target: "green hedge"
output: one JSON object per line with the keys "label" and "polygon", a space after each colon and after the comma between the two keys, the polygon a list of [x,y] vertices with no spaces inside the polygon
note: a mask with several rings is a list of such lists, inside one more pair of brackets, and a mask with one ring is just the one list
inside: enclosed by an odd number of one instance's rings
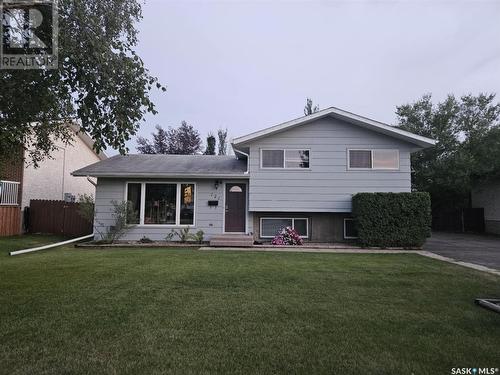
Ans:
{"label": "green hedge", "polygon": [[417,193],[359,193],[354,196],[352,201],[353,207],[353,213],[358,233],[358,240],[362,246],[391,247],[420,247],[431,234],[431,210],[430,197],[428,193],[415,192]]}

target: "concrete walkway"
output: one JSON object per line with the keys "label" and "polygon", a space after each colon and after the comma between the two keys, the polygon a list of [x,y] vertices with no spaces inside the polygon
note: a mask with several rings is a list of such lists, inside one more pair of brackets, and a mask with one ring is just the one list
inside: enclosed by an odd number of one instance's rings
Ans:
{"label": "concrete walkway", "polygon": [[207,251],[242,251],[265,252],[290,252],[313,253],[351,253],[370,254],[374,253],[381,254],[390,254],[413,253],[420,253],[416,250],[383,249],[363,249],[351,247],[352,248],[341,248],[337,247],[333,248],[307,247],[262,247],[202,247],[198,250]]}

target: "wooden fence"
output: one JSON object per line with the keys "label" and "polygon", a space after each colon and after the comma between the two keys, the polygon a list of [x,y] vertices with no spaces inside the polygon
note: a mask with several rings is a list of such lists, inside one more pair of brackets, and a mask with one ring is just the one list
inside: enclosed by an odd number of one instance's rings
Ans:
{"label": "wooden fence", "polygon": [[66,236],[81,236],[93,233],[93,229],[92,224],[85,220],[78,212],[79,207],[79,203],[69,203],[64,201],[46,200],[31,200],[29,212],[28,227],[30,233],[45,233],[58,234]]}
{"label": "wooden fence", "polygon": [[6,236],[17,235],[21,233],[21,211],[19,205],[13,206],[0,206],[0,236]]}

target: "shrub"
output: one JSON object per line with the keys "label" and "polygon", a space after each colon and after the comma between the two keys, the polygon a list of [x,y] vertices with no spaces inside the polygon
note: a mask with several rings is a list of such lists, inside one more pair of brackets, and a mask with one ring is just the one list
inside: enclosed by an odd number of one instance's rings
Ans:
{"label": "shrub", "polygon": [[204,231],[202,230],[198,230],[193,236],[192,234],[192,239],[199,244],[203,244],[202,243],[204,239]]}
{"label": "shrub", "polygon": [[396,247],[420,247],[431,234],[431,210],[430,197],[428,193],[418,192],[414,193],[359,193],[354,196],[352,201],[354,218],[358,233],[358,241],[363,246]]}
{"label": "shrub", "polygon": [[144,236],[138,241],[141,243],[153,243],[154,241],[149,238],[150,237]]}
{"label": "shrub", "polygon": [[278,233],[273,239],[271,243],[274,245],[300,245],[304,244],[302,239],[296,231],[290,227],[286,227],[282,229],[278,232]]}
{"label": "shrub", "polygon": [[166,239],[167,241],[171,241],[174,237],[178,237],[180,242],[183,243],[190,241],[194,241],[200,244],[203,242],[204,238],[204,231],[202,230],[197,231],[195,234],[190,233],[190,229],[191,228],[188,227],[177,230],[172,229],[171,232],[167,234]]}

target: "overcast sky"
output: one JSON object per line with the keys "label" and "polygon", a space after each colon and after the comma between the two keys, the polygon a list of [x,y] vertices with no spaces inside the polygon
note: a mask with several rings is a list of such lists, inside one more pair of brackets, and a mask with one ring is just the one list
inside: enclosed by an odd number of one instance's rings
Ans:
{"label": "overcast sky", "polygon": [[[140,42],[138,49],[147,66],[168,87],[165,93],[152,93],[160,114],[148,117],[140,131],[141,135],[149,135],[157,124],[164,126],[178,126],[183,119],[196,127],[203,137],[220,127],[228,127],[231,138],[302,116],[306,97],[310,97],[322,108],[333,106],[391,124],[396,123],[395,106],[416,100],[424,93],[432,93],[437,101],[451,93],[461,95],[467,93],[500,92],[500,1],[323,1],[319,2],[299,1],[194,2],[185,1],[146,0],[140,25]],[[135,142],[130,142],[131,152],[135,153]]]}

